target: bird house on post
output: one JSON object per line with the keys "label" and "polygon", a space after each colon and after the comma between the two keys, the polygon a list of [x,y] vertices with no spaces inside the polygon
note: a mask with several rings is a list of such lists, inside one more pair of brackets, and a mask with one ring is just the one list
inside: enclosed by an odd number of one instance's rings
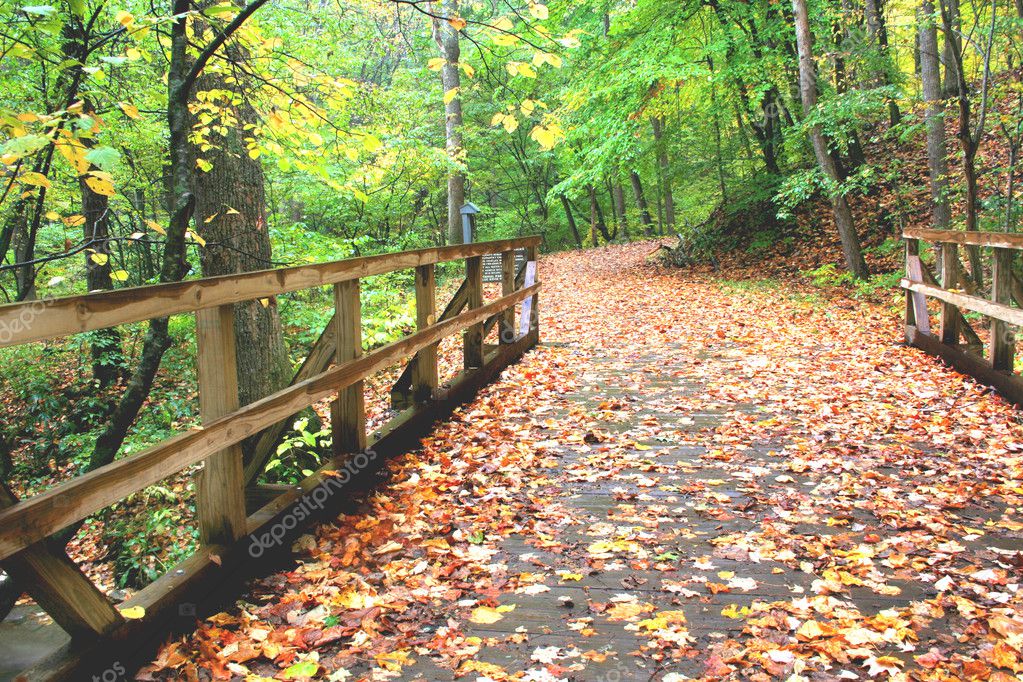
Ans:
{"label": "bird house on post", "polygon": [[470,202],[463,205],[460,210],[462,218],[463,238],[463,243],[468,244],[473,242],[473,238],[476,218],[474,217],[481,211],[477,206]]}

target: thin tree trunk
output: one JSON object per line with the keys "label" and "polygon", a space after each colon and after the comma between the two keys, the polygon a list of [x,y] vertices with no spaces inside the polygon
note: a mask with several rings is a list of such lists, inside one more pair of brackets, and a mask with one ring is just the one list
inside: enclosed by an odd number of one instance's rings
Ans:
{"label": "thin tree trunk", "polygon": [[624,189],[621,183],[616,179],[613,183],[612,194],[613,192],[613,204],[615,212],[618,217],[618,221],[621,227],[624,239],[629,240],[630,236],[628,230],[628,221],[625,203]]}
{"label": "thin tree trunk", "polygon": [[578,247],[582,249],[584,245],[575,220],[570,203],[565,195],[561,194],[559,197],[562,203],[571,232]]}
{"label": "thin tree trunk", "polygon": [[594,230],[592,233],[593,245],[597,246],[597,231],[604,238],[606,242],[610,242],[612,238],[608,231],[602,207],[598,199],[597,193],[593,185],[587,186],[590,201],[591,217],[591,226]]}
{"label": "thin tree trunk", "polygon": [[934,21],[934,8],[932,0],[923,0],[918,19],[922,92],[925,103],[926,140],[933,223],[935,229],[948,230],[951,223],[951,214],[948,199],[947,163],[940,76],[940,63],[938,53],[937,33]]}
{"label": "thin tree trunk", "polygon": [[666,142],[664,138],[664,122],[662,118],[656,116],[651,118],[657,156],[658,174],[663,197],[664,215],[664,224],[668,230],[673,231],[676,223],[670,169],[670,162]]}
{"label": "thin tree trunk", "polygon": [[[983,136],[987,111],[991,56],[997,17],[997,0],[991,0],[991,22],[983,55],[983,63],[980,107],[977,115],[976,130],[973,129],[969,86],[966,81],[963,65],[963,53],[959,51],[952,52],[954,74],[958,76],[956,91],[959,112],[957,136],[960,141],[962,152],[962,162],[966,187],[966,230],[979,231],[978,205],[979,201],[976,165],[976,158]],[[958,16],[958,0],[941,0],[942,23],[947,37],[955,34],[955,26]],[[983,272],[979,245],[970,245],[967,250],[972,277],[977,287],[983,287]]]}
{"label": "thin tree trunk", "polygon": [[[85,242],[92,244],[93,253],[86,253],[85,261],[87,286],[89,291],[112,290],[112,269],[109,236],[109,201],[107,196],[92,191],[82,174],[79,179],[82,202],[82,214],[85,219],[83,226]],[[116,383],[121,377],[124,365],[121,333],[115,327],[99,330],[93,333],[90,348],[94,379],[104,388]],[[88,147],[88,141],[82,141]]]}
{"label": "thin tree trunk", "polygon": [[[834,216],[848,270],[857,278],[864,278],[870,275],[863,257],[851,210],[845,197],[838,187],[841,179],[823,133],[817,125],[810,129],[810,135],[816,157],[821,168],[835,186],[831,191]],[[803,107],[804,116],[809,116],[817,106],[817,90],[816,73],[812,52],[812,39],[805,0],[793,0],[792,4],[796,30],[800,83],[800,95]]]}
{"label": "thin tree trunk", "polygon": [[652,237],[654,232],[653,222],[643,190],[641,179],[638,173],[634,170],[630,172],[630,179],[640,217],[641,223],[647,237]]}
{"label": "thin tree trunk", "polygon": [[[872,41],[876,46],[881,57],[883,66],[875,71],[874,78],[877,86],[888,86],[892,83],[887,70],[891,62],[889,50],[887,26],[884,16],[884,7],[883,0],[865,0],[864,8],[867,27]],[[894,98],[888,98],[889,124],[894,127],[901,119],[901,114],[897,103]]]}
{"label": "thin tree trunk", "polygon": [[445,128],[446,148],[451,166],[448,177],[447,207],[448,211],[447,234],[449,244],[459,244],[463,241],[460,211],[465,202],[465,175],[461,169],[463,150],[463,139],[462,130],[463,118],[460,91],[460,74],[459,70],[460,50],[458,30],[447,20],[459,17],[459,0],[442,0],[440,9],[442,17],[432,19],[433,36],[442,57],[445,61],[441,71],[441,79],[446,101],[445,108]]}
{"label": "thin tree trunk", "polygon": [[958,91],[961,71],[962,40],[960,35],[961,27],[961,18],[959,0],[943,0],[942,5],[942,14],[944,18],[947,14],[947,23],[943,21],[944,41],[942,53],[942,61],[945,68],[942,92],[946,98],[955,97]]}

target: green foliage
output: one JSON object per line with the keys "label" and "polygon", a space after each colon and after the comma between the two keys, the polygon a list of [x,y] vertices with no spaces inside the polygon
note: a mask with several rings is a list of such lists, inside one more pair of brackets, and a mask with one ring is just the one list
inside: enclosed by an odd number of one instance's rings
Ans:
{"label": "green foliage", "polygon": [[277,482],[288,483],[297,483],[318,469],[330,452],[332,439],[330,429],[309,432],[309,418],[303,417],[293,423],[291,431],[278,446],[275,455],[267,464],[265,471],[267,477]]}
{"label": "green foliage", "polygon": [[831,288],[840,288],[848,290],[853,297],[877,301],[890,301],[893,293],[899,294],[899,283],[903,275],[902,271],[898,271],[873,275],[866,279],[856,279],[849,272],[839,270],[834,264],[829,263],[801,273],[810,279],[814,286],[824,289]]}
{"label": "green foliage", "polygon": [[198,530],[190,520],[195,510],[185,503],[181,494],[167,487],[158,485],[150,487],[107,510],[102,536],[107,540],[118,587],[136,589],[147,585],[194,552],[198,544]]}

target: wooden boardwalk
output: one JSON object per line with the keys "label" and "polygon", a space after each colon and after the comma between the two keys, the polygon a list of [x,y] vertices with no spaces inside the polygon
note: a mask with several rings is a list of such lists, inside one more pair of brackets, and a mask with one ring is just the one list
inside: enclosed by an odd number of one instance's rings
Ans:
{"label": "wooden boardwalk", "polygon": [[[1019,459],[1010,453],[1022,427],[1006,403],[896,341],[902,329],[885,313],[862,306],[862,328],[850,329],[809,296],[657,274],[642,265],[642,246],[609,251],[597,268],[583,256],[563,255],[544,262],[544,342],[426,440],[420,453],[393,462],[388,479],[357,501],[350,514],[312,530],[294,545],[296,565],[254,583],[245,599],[165,649],[148,673],[154,679],[186,679],[232,662],[236,672],[282,678],[302,670],[319,679],[588,681],[712,679],[881,679],[913,672],[915,679],[1014,679],[1023,616],[1014,575],[1023,561]],[[990,415],[991,435],[956,438],[928,426],[953,411]],[[911,385],[872,383],[861,372],[907,372],[922,362],[930,369]],[[581,299],[580,290],[599,291],[603,308]],[[751,316],[770,301],[774,315]],[[792,333],[806,327],[821,331],[817,337]],[[764,343],[768,329],[786,343]]]}

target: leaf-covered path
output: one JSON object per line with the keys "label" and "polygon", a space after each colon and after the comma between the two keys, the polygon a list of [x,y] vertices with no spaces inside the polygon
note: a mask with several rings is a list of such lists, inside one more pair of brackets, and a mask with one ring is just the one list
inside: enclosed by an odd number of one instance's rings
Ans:
{"label": "leaf-covered path", "polygon": [[295,543],[296,568],[258,581],[237,608],[204,621],[195,633],[164,648],[145,679],[229,679],[578,680],[783,679],[795,673],[814,680],[907,676],[916,679],[1017,679],[1023,634],[1018,578],[1023,562],[1023,433],[1017,412],[996,396],[900,343],[902,329],[892,310],[818,293],[785,280],[758,281],[657,270],[643,263],[650,244],[554,255],[543,260],[542,344],[424,442],[423,450],[391,463],[392,477],[351,515],[318,527]]}

